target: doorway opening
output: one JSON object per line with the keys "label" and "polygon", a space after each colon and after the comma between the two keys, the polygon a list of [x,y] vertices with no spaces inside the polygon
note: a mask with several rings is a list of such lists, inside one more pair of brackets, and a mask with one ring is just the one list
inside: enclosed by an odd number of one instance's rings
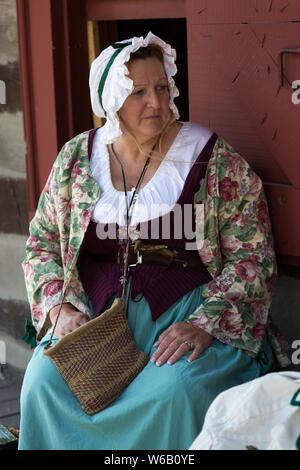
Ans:
{"label": "doorway opening", "polygon": [[[174,19],[158,19],[136,20],[98,21],[92,21],[88,23],[89,39],[90,63],[104,49],[113,43],[136,36],[138,37],[146,34],[150,31],[171,45],[172,48],[176,49],[177,57],[176,63],[178,71],[174,78],[175,82],[180,94],[175,100],[175,102],[180,114],[180,120],[185,121],[189,120],[188,78],[186,18],[176,18]],[[100,124],[98,119],[94,117],[95,127]]]}

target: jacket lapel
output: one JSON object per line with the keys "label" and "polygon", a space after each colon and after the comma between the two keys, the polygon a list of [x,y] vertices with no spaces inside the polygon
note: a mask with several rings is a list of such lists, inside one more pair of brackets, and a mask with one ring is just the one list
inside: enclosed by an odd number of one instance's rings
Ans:
{"label": "jacket lapel", "polygon": [[88,153],[88,144],[89,132],[85,134],[84,139],[76,149],[74,157],[78,162],[75,181],[70,181],[71,200],[72,202],[70,217],[70,224],[69,243],[67,249],[65,272],[64,292],[65,292],[72,277],[78,257],[80,248],[87,228],[91,219],[93,210],[101,195],[102,191],[95,179],[93,178],[90,167]]}

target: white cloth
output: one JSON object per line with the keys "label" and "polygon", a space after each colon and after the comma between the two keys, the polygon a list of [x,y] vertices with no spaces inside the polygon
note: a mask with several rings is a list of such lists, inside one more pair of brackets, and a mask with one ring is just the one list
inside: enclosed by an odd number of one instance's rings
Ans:
{"label": "white cloth", "polygon": [[98,89],[101,78],[106,67],[116,50],[111,46],[102,51],[98,57],[93,62],[91,66],[89,79],[91,103],[94,114],[100,117],[107,117],[101,135],[101,139],[103,143],[113,143],[116,139],[122,135],[119,123],[117,112],[122,106],[125,100],[131,93],[133,89],[133,82],[128,76],[129,71],[125,64],[130,58],[130,54],[150,44],[156,44],[162,48],[164,59],[164,67],[168,79],[170,99],[169,106],[178,120],[179,116],[178,110],[174,102],[174,98],[178,96],[179,92],[175,84],[173,77],[177,72],[177,68],[175,63],[176,57],[176,51],[168,44],[158,37],[149,32],[146,37],[134,37],[130,39],[118,42],[119,44],[131,42],[131,44],[123,48],[114,60],[109,70],[102,94],[102,107],[99,98]]}
{"label": "white cloth", "polygon": [[[169,150],[153,176],[146,185],[139,190],[138,197],[132,215],[131,226],[135,226],[139,223],[150,220],[170,212],[177,202],[182,191],[187,176],[193,164],[205,146],[212,134],[212,131],[200,125],[189,122],[184,122]],[[126,206],[124,192],[114,188],[111,178],[109,156],[107,147],[102,141],[103,127],[96,132],[90,163],[92,174],[103,192],[93,211],[93,220],[103,224],[116,222],[120,225],[125,225]],[[129,201],[133,193],[132,189],[127,193]]]}
{"label": "white cloth", "polygon": [[[218,395],[208,409],[202,431],[195,440],[189,450],[247,450],[248,446],[252,446],[260,450],[296,450],[300,443],[300,372],[290,371],[270,373],[244,384],[229,389]],[[291,404],[293,398],[298,404]]]}

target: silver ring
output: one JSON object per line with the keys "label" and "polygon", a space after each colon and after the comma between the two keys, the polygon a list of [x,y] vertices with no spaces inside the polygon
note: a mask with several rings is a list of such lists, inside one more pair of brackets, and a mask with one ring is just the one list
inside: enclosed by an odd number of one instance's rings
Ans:
{"label": "silver ring", "polygon": [[194,343],[193,342],[185,341],[184,343],[188,345],[190,348],[191,349],[195,348],[194,347]]}

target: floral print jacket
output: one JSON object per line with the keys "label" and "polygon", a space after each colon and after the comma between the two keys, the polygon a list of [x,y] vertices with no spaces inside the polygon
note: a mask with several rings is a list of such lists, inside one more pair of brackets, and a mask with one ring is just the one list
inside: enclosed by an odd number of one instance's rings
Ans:
{"label": "floral print jacket", "polygon": [[[271,228],[266,199],[261,180],[242,157],[224,139],[217,137],[208,165],[204,182],[194,197],[197,246],[199,255],[213,278],[206,286],[203,293],[205,301],[187,318],[222,342],[244,350],[252,357],[259,355],[266,331],[277,359],[282,366],[290,364],[280,337],[268,314],[277,271]],[[30,234],[26,246],[26,257],[22,264],[24,271],[33,324],[39,341],[50,326],[48,311],[60,302],[64,294],[64,302],[70,302],[74,307],[92,317],[76,265],[81,244],[95,205],[101,196],[101,189],[91,174],[88,155],[88,144],[89,130],[77,136],[64,145],[55,162],[40,198],[36,213],[30,224]],[[200,215],[199,207],[204,209],[204,217]],[[204,244],[201,237],[204,228]]]}

